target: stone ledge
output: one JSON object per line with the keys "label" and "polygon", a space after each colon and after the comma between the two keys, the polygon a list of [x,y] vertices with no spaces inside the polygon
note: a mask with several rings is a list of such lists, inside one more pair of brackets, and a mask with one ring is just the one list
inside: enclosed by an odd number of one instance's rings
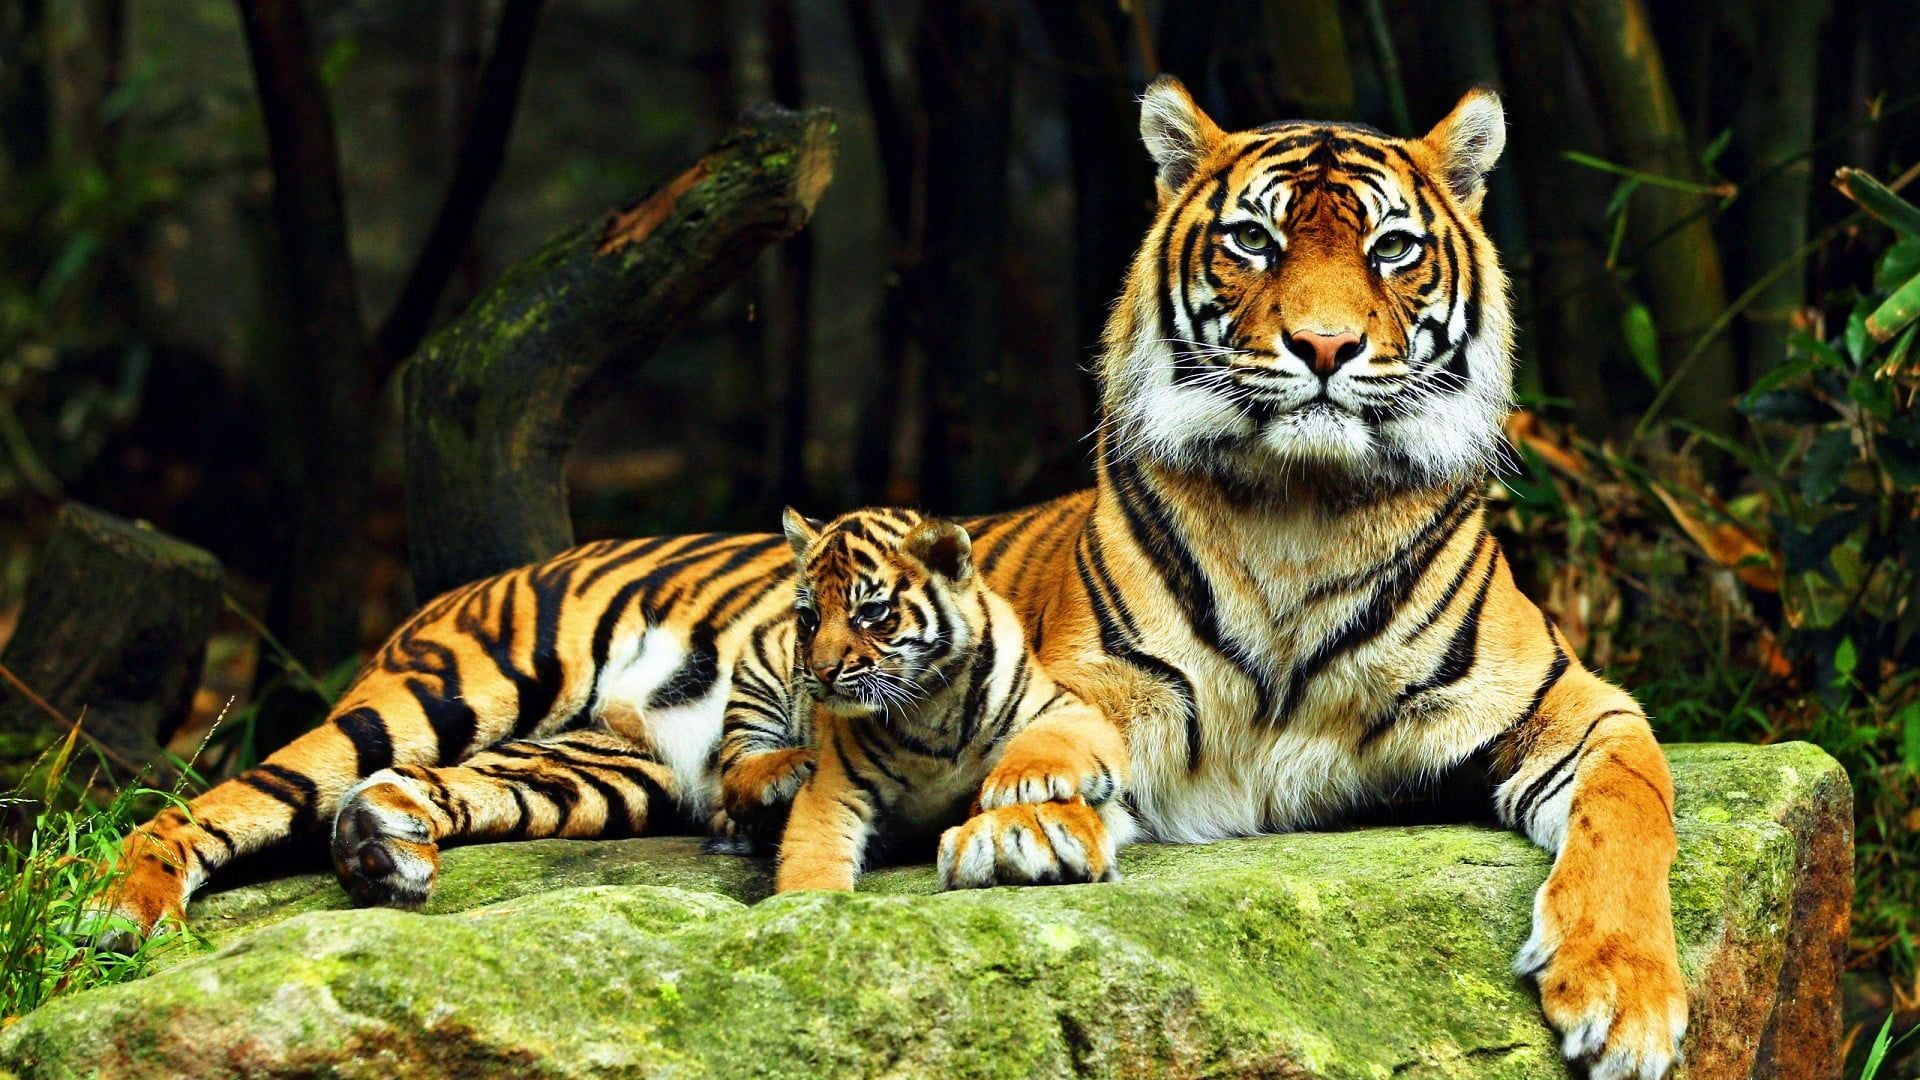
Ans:
{"label": "stone ledge", "polygon": [[[66,998],[0,1032],[0,1065],[26,1077],[195,1075],[227,1071],[281,1075],[1054,1076],[1260,1075],[1286,1077],[1565,1077],[1531,991],[1508,973],[1548,859],[1519,836],[1474,826],[1416,826],[1128,849],[1121,884],[937,894],[924,866],[872,874],[859,894],[770,897],[764,865],[702,854],[685,838],[494,845],[450,851],[429,912],[351,911],[332,880],[314,875],[229,891],[197,905],[195,925],[215,952],[181,947],[146,981]],[[1687,1078],[1837,1076],[1837,986],[1851,886],[1851,794],[1843,770],[1817,747],[1673,746],[1681,849],[1674,876],[1674,910],[1694,1006]]]}

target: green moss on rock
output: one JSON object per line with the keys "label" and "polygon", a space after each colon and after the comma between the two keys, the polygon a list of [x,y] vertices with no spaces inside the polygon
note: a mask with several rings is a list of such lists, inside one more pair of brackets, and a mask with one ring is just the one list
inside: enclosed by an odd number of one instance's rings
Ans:
{"label": "green moss on rock", "polygon": [[[1285,835],[1194,847],[1143,845],[1125,853],[1120,884],[937,894],[927,867],[890,868],[867,877],[859,894],[772,896],[764,863],[699,853],[694,841],[672,838],[595,843],[553,841],[452,850],[428,912],[350,911],[330,879],[310,876],[220,893],[197,906],[195,925],[215,951],[180,949],[148,980],[61,1000],[0,1033],[0,1065],[26,1076],[169,1075],[223,1062],[234,1071],[352,1076],[1188,1076],[1511,1078],[1564,1076],[1531,991],[1508,972],[1549,860],[1520,837],[1488,827],[1428,826]],[[1845,797],[1844,775],[1812,747],[1674,747],[1681,843],[1673,894],[1685,966],[1695,989],[1695,1077],[1746,1075],[1772,1008],[1729,1005],[1708,980],[1733,980],[1763,996],[1778,982],[1806,837],[1790,826],[1808,803]]]}

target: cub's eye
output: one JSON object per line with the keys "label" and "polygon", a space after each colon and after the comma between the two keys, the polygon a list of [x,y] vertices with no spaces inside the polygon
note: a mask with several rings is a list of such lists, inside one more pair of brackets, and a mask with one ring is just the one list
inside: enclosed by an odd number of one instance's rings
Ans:
{"label": "cub's eye", "polygon": [[1405,259],[1418,250],[1418,242],[1412,234],[1402,231],[1388,232],[1376,240],[1371,251],[1374,258],[1383,263],[1395,263]]}
{"label": "cub's eye", "polygon": [[1246,222],[1232,227],[1231,234],[1235,242],[1243,249],[1249,252],[1258,253],[1268,250],[1273,244],[1273,238],[1265,228],[1256,223]]}
{"label": "cub's eye", "polygon": [[857,621],[870,625],[885,619],[890,611],[890,607],[885,601],[871,600],[860,605],[854,614]]}
{"label": "cub's eye", "polygon": [[795,610],[796,620],[804,632],[811,633],[817,630],[819,625],[819,617],[817,611],[809,606],[797,606]]}

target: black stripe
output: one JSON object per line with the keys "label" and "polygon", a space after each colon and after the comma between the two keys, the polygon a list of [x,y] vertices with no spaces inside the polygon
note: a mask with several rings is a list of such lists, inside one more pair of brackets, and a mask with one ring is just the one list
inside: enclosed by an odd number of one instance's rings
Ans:
{"label": "black stripe", "polygon": [[1089,551],[1098,552],[1097,529],[1090,527],[1081,533],[1086,542],[1075,554],[1075,564],[1095,617],[1104,650],[1110,655],[1166,682],[1175,694],[1182,710],[1187,742],[1189,772],[1199,768],[1202,745],[1202,733],[1192,684],[1183,672],[1158,657],[1134,647],[1123,631],[1121,620],[1131,629],[1131,618],[1124,601],[1117,593],[1113,594],[1111,608],[1095,581],[1096,573],[1104,579],[1104,565],[1089,558]]}
{"label": "black stripe", "polygon": [[[1574,762],[1583,752],[1592,734],[1603,720],[1621,711],[1616,711],[1601,715],[1592,722],[1575,745],[1531,784],[1516,804],[1512,819],[1516,826],[1525,829],[1528,818],[1545,790],[1556,776]],[[1556,793],[1560,788],[1554,787]]]}
{"label": "black stripe", "polygon": [[460,681],[456,673],[442,677],[440,692],[436,692],[423,678],[408,678],[404,684],[417,700],[437,742],[436,763],[442,765],[455,764],[471,754],[477,729],[477,719],[473,709],[460,697]]}
{"label": "black stripe", "polygon": [[316,824],[317,812],[318,788],[312,779],[298,772],[272,762],[266,762],[239,776],[241,781],[287,805],[294,811],[288,828],[289,832],[297,834],[309,831]]}
{"label": "black stripe", "polygon": [[1287,693],[1279,718],[1283,722],[1292,715],[1304,698],[1309,683],[1334,660],[1374,639],[1386,629],[1435,560],[1478,506],[1478,500],[1456,497],[1448,503],[1449,513],[1421,531],[1421,545],[1386,568],[1387,575],[1340,630],[1324,640],[1290,671]]}
{"label": "black stripe", "polygon": [[1256,691],[1255,715],[1263,719],[1271,718],[1271,704],[1275,691],[1273,675],[1265,665],[1256,662],[1248,646],[1228,635],[1220,625],[1212,583],[1191,552],[1173,518],[1172,512],[1132,459],[1122,459],[1108,468],[1122,510],[1135,542],[1156,568],[1166,589],[1180,606],[1193,633],[1204,644],[1232,664]]}
{"label": "black stripe", "polygon": [[1050,503],[1035,508],[1004,531],[994,536],[991,541],[993,546],[978,563],[977,570],[984,576],[990,576],[1001,560],[1017,541],[1047,516]]}
{"label": "black stripe", "polygon": [[696,702],[707,696],[718,678],[718,658],[713,627],[701,625],[693,628],[689,636],[688,653],[674,673],[649,697],[648,708],[662,710]]}
{"label": "black stripe", "polygon": [[361,707],[344,714],[334,721],[336,727],[353,744],[356,755],[356,775],[363,778],[392,766],[394,759],[392,742],[384,721],[378,712],[370,707]]}

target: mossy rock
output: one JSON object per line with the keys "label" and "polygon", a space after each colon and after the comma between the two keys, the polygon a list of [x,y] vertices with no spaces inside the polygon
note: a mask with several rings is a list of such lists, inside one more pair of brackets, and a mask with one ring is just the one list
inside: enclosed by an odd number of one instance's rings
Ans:
{"label": "mossy rock", "polygon": [[[1121,883],[938,894],[925,866],[877,872],[857,894],[772,896],[765,865],[705,854],[685,838],[494,845],[450,851],[428,912],[352,911],[331,879],[312,875],[213,895],[195,908],[202,945],[179,945],[146,980],[62,999],[0,1032],[0,1065],[25,1077],[214,1075],[461,1076],[1194,1076],[1504,1078],[1565,1076],[1531,990],[1508,972],[1549,861],[1521,837],[1483,826],[1415,826],[1128,849]],[[1816,747],[1790,744],[1770,747],[1682,746],[1669,750],[1680,795],[1674,907],[1694,1004],[1687,1077],[1837,1075],[1837,976],[1851,882],[1850,793],[1843,770]]]}

